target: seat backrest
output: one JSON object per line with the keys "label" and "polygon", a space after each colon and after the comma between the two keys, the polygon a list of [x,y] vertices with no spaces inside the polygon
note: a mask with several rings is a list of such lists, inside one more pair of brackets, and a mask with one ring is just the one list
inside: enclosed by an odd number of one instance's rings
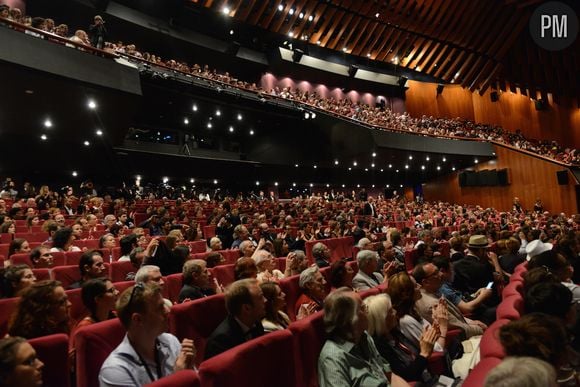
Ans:
{"label": "seat backrest", "polygon": [[53,277],[55,280],[60,281],[65,289],[68,289],[70,285],[80,280],[81,278],[78,265],[69,265],[65,266],[60,266],[52,268]]}
{"label": "seat backrest", "polygon": [[500,328],[511,321],[507,319],[498,319],[490,325],[484,333],[480,342],[480,358],[494,357],[501,358],[505,357],[505,352],[501,343],[498,336]]}
{"label": "seat backrest", "polygon": [[504,289],[502,293],[502,298],[505,299],[512,296],[518,296],[516,295],[522,296],[523,288],[523,282],[517,281],[511,281]]}
{"label": "seat backrest", "polygon": [[498,305],[496,313],[497,319],[501,319],[516,320],[520,318],[524,308],[524,303],[522,295],[515,295],[505,299]]}
{"label": "seat backrest", "polygon": [[286,295],[286,305],[287,303],[286,311],[291,320],[293,321],[296,319],[295,306],[296,302],[300,296],[302,292],[299,286],[299,281],[300,275],[294,275],[280,280],[279,285],[281,289]]}
{"label": "seat backrest", "polygon": [[30,254],[26,253],[18,253],[11,256],[10,257],[10,261],[12,265],[26,264],[30,267],[33,267],[32,262],[30,259]]}
{"label": "seat backrest", "polygon": [[44,367],[42,371],[43,377],[43,386],[48,387],[66,387],[70,386],[70,382],[68,358],[68,350],[69,340],[67,335],[63,334],[55,334],[32,339],[28,340],[29,344],[35,349],[38,358],[44,363]]}
{"label": "seat backrest", "polygon": [[474,369],[470,371],[466,379],[461,386],[465,387],[483,387],[487,374],[494,368],[501,363],[502,359],[492,357],[482,359]]}
{"label": "seat backrest", "polygon": [[125,330],[118,318],[117,318],[93,324],[80,328],[76,333],[75,341],[76,345],[76,373],[77,387],[99,387],[98,376],[102,365],[111,352],[121,343],[125,335]]}
{"label": "seat backrest", "polygon": [[177,386],[184,387],[200,387],[201,385],[199,376],[197,371],[192,370],[181,370],[170,375],[162,378],[152,383],[147,385],[147,387],[173,387]]}
{"label": "seat backrest", "polygon": [[44,268],[40,268],[42,269],[32,269],[32,271],[35,276],[37,281],[48,280],[52,279],[51,278],[50,269]]}
{"label": "seat backrest", "polygon": [[323,312],[320,311],[298,321],[291,323],[289,328],[293,336],[296,360],[296,371],[297,385],[307,387],[313,387],[318,386],[317,368],[318,358],[325,341],[324,325],[323,320]]}
{"label": "seat backrest", "polygon": [[169,318],[170,332],[177,336],[180,341],[186,338],[193,339],[197,350],[196,361],[198,365],[204,358],[206,342],[208,338],[222,321],[226,318],[227,313],[225,307],[225,298],[223,294],[211,296],[175,305],[171,308],[171,312]]}
{"label": "seat backrest", "polygon": [[16,238],[21,238],[25,239],[29,242],[43,242],[47,240],[49,236],[47,232],[26,232],[24,233],[15,233],[14,236]]}
{"label": "seat backrest", "polygon": [[211,272],[213,277],[217,279],[219,283],[223,286],[227,286],[235,281],[234,274],[234,270],[235,264],[230,264],[228,265],[220,265],[213,268],[209,269]]}
{"label": "seat backrest", "polygon": [[418,251],[415,249],[411,250],[406,250],[404,254],[405,267],[408,272],[412,271],[414,268],[418,258]]}
{"label": "seat backrest", "polygon": [[188,242],[188,244],[190,248],[190,253],[192,254],[205,252],[207,249],[207,244],[205,240],[199,240],[201,241],[196,241]]}
{"label": "seat backrest", "polygon": [[15,310],[20,298],[18,297],[14,297],[12,298],[0,299],[0,337],[3,337],[7,333],[8,329],[8,324],[10,319],[12,315]]}
{"label": "seat backrest", "polygon": [[110,275],[112,282],[118,282],[125,281],[127,274],[131,272],[136,272],[137,270],[135,269],[130,261],[115,261],[111,263],[110,271]]}
{"label": "seat backrest", "polygon": [[80,258],[84,252],[82,251],[75,251],[73,252],[65,252],[66,261],[66,265],[78,265],[80,261]]}
{"label": "seat backrest", "polygon": [[71,319],[73,320],[75,324],[89,313],[84,304],[82,300],[82,288],[77,289],[65,290],[68,298],[71,303],[70,314]]}
{"label": "seat backrest", "polygon": [[[201,365],[199,371],[200,379],[204,387],[217,387],[228,386],[247,387],[264,386],[293,387],[297,386],[295,372],[295,360],[292,334],[287,330],[281,330],[270,333],[249,341],[204,361]],[[259,371],[250,372],[259,366]]]}
{"label": "seat backrest", "polygon": [[208,240],[211,238],[216,236],[216,226],[214,225],[208,225],[206,226],[202,226],[203,235],[206,240]]}
{"label": "seat backrest", "polygon": [[182,287],[182,283],[183,273],[175,273],[177,274],[172,274],[166,277],[165,278],[165,286],[168,295],[168,299],[174,303],[178,302],[178,298]]}

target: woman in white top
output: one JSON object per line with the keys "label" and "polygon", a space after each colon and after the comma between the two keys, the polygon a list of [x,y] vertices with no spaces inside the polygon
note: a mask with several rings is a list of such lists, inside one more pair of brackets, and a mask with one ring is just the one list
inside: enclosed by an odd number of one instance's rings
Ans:
{"label": "woman in white top", "polygon": [[260,287],[266,300],[265,307],[266,315],[262,321],[262,323],[265,332],[270,332],[278,330],[286,329],[290,323],[290,320],[287,314],[283,311],[286,307],[285,293],[283,293],[279,285],[273,282],[265,282],[260,285]]}
{"label": "woman in white top", "polygon": [[64,227],[57,230],[53,237],[53,244],[50,250],[52,252],[61,252],[78,251],[82,250],[78,247],[72,245],[75,239],[72,228],[68,227]]}

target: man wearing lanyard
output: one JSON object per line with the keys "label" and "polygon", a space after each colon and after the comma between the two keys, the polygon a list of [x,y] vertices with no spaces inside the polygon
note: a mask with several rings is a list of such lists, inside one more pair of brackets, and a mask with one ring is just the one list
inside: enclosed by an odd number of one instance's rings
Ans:
{"label": "man wearing lanyard", "polygon": [[110,354],[101,368],[99,376],[99,383],[101,387],[123,386],[141,386],[152,382],[180,370],[194,368],[195,349],[192,340],[186,339],[180,344],[177,338],[169,333],[165,333],[168,327],[168,317],[169,311],[165,304],[158,285],[138,283],[123,292],[117,303],[117,311],[119,318],[128,332],[120,345]]}

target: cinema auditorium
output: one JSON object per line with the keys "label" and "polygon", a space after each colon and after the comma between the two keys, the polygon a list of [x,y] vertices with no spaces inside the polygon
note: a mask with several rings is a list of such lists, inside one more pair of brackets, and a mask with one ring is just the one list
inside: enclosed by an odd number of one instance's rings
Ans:
{"label": "cinema auditorium", "polygon": [[513,387],[580,386],[580,194],[580,77],[579,1],[567,0],[0,0],[0,387],[111,387],[115,386],[262,387],[422,386]]}

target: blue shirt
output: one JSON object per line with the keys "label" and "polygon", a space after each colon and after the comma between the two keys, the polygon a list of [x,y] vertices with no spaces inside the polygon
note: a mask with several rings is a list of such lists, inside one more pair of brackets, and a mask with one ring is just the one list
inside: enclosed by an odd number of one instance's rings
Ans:
{"label": "blue shirt", "polygon": [[443,295],[448,301],[457,306],[458,306],[461,301],[463,301],[462,297],[461,292],[457,291],[452,288],[448,282],[443,282],[443,283],[439,290],[438,295],[439,296]]}

